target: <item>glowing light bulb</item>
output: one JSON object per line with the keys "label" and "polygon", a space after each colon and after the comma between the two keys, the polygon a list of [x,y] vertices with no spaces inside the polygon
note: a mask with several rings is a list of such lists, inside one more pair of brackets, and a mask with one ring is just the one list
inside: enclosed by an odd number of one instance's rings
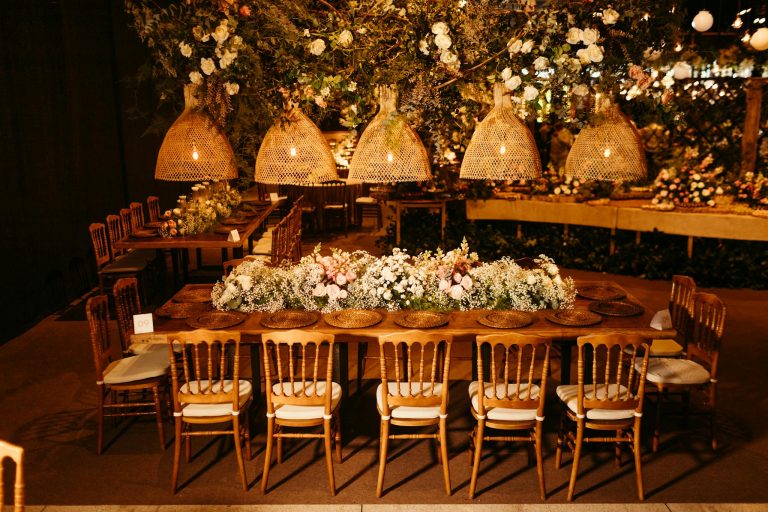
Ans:
{"label": "glowing light bulb", "polygon": [[192,158],[195,162],[196,161],[199,159],[199,154],[197,149],[195,145],[193,143],[192,154]]}
{"label": "glowing light bulb", "polygon": [[677,52],[683,51],[682,50],[683,48],[681,43],[677,43],[675,47],[674,46],[674,51]]}
{"label": "glowing light bulb", "polygon": [[503,144],[502,144],[499,151],[501,155],[502,155],[506,154],[507,150],[506,146]]}
{"label": "glowing light bulb", "polygon": [[743,26],[743,22],[739,14],[737,16],[733,23],[732,22],[732,26],[734,29],[738,29],[742,27]]}
{"label": "glowing light bulb", "polygon": [[603,156],[606,158],[609,158],[611,155],[611,149],[609,148],[605,148],[603,152]]}
{"label": "glowing light bulb", "polygon": [[392,163],[394,159],[393,154],[390,152],[388,152],[387,157],[387,161],[388,163]]}
{"label": "glowing light bulb", "polygon": [[642,17],[642,18],[644,21],[648,21],[650,18],[650,13],[647,12],[646,11]]}
{"label": "glowing light bulb", "polygon": [[290,147],[289,153],[291,157],[296,157],[297,153],[297,152],[296,148],[292,146],[293,147]]}
{"label": "glowing light bulb", "polygon": [[747,43],[750,41],[751,36],[748,31],[741,39],[742,42]]}
{"label": "glowing light bulb", "polygon": [[701,10],[693,19],[691,24],[694,29],[699,32],[704,32],[709,30],[713,25],[714,20],[712,15],[709,11],[705,10]]}

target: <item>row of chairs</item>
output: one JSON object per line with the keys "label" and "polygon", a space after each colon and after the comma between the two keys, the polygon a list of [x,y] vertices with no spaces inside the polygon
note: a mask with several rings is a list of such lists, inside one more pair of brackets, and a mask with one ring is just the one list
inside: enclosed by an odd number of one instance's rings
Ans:
{"label": "row of chairs", "polygon": [[[644,498],[640,453],[641,421],[647,382],[658,397],[673,387],[683,393],[703,389],[709,413],[713,415],[717,364],[725,316],[725,305],[713,294],[693,293],[690,314],[691,332],[684,359],[651,357],[651,346],[645,338],[620,334],[584,336],[578,339],[578,384],[557,386],[556,393],[563,407],[555,460],[559,468],[566,446],[574,452],[568,499],[573,498],[583,443],[613,442],[619,462],[621,444],[629,444],[634,455],[639,500]],[[241,447],[244,439],[247,458],[251,458],[246,413],[254,392],[250,382],[239,379],[239,332],[197,331],[179,334],[171,342],[178,352],[165,348],[165,363],[152,350],[126,360],[140,359],[129,368],[143,371],[141,384],[156,396],[162,389],[161,382],[170,367],[176,434],[172,488],[176,492],[182,439],[189,459],[189,440],[192,436],[225,433],[235,436],[238,465],[244,490],[247,486]],[[330,491],[336,494],[331,447],[335,442],[337,463],[341,461],[340,426],[341,385],[332,381],[334,336],[323,332],[283,331],[262,334],[267,402],[267,447],[261,487],[266,492],[274,444],[281,463],[283,438],[318,437],[324,439]],[[541,498],[546,498],[541,444],[551,339],[511,333],[477,337],[477,380],[468,386],[472,414],[476,420],[470,445],[473,466],[469,494],[475,496],[483,441],[510,441],[530,443],[535,453]],[[433,438],[439,443],[446,493],[451,494],[446,425],[452,337],[410,330],[379,337],[381,381],[375,395],[381,419],[379,470],[376,495],[382,495],[389,439]],[[390,425],[409,427],[438,425],[438,433],[390,434]],[[214,421],[233,421],[231,430],[195,432],[189,426]],[[106,320],[106,299],[95,298],[88,302],[89,321],[95,308],[102,323]],[[129,389],[131,384],[106,377],[112,370],[98,375],[97,381]],[[289,427],[322,426],[322,434],[288,432]],[[108,332],[91,322],[92,341],[108,339]],[[161,444],[164,444],[158,398],[154,402]],[[520,432],[516,435],[488,435],[486,429]],[[612,436],[586,436],[588,431],[610,431]],[[101,419],[99,426],[99,451],[101,446]],[[712,445],[716,447],[713,420]],[[94,355],[100,344],[94,341]],[[229,345],[231,357],[224,357]]]}

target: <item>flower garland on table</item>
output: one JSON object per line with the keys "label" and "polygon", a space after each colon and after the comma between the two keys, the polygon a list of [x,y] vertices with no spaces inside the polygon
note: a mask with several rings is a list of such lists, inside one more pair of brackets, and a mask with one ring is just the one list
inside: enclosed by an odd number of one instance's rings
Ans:
{"label": "flower garland on table", "polygon": [[467,310],[474,309],[514,309],[531,311],[548,308],[570,308],[575,300],[575,287],[572,278],[561,279],[558,268],[551,259],[543,255],[535,260],[537,268],[523,268],[508,258],[486,263],[480,262],[464,240],[460,248],[447,252],[425,253],[413,258],[401,249],[394,249],[392,254],[377,259],[364,251],[350,253],[333,248],[331,256],[320,256],[320,246],[296,265],[271,268],[258,261],[245,261],[214,286],[212,296],[214,306],[219,310],[260,311],[271,312],[286,308],[297,308],[325,313],[350,308],[383,309],[394,311],[401,309]]}
{"label": "flower garland on table", "polygon": [[[161,236],[168,237],[192,235],[208,231],[219,218],[225,218],[229,216],[234,208],[238,206],[241,200],[241,194],[235,189],[221,189],[213,192],[210,199],[186,201],[172,210],[165,211],[163,215],[163,222],[159,228]],[[195,192],[197,187],[192,187]]]}
{"label": "flower garland on table", "polygon": [[671,204],[684,207],[714,207],[716,203],[716,195],[723,195],[723,189],[717,184],[718,178],[723,173],[723,167],[718,167],[712,170],[708,170],[713,161],[713,155],[709,154],[700,161],[698,150],[694,148],[687,148],[685,152],[679,169],[671,168],[662,169],[655,182],[656,195],[652,200],[652,204]]}

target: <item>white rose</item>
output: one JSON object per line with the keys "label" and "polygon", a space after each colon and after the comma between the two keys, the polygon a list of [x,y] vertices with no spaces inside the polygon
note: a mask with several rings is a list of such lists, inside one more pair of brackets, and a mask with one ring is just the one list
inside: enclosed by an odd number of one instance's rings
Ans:
{"label": "white rose", "polygon": [[521,48],[521,53],[526,54],[530,53],[534,46],[534,41],[530,40],[526,40],[522,45]]}
{"label": "white rose", "polygon": [[336,284],[331,284],[326,287],[326,290],[329,300],[334,300],[339,297],[340,289]]}
{"label": "white rose", "polygon": [[238,94],[239,90],[240,87],[238,83],[234,82],[225,82],[224,85],[226,92],[230,95],[234,95]]}
{"label": "white rose", "polygon": [[181,209],[179,208],[174,208],[173,210],[173,214],[179,216],[177,215],[181,215]]}
{"label": "white rose", "polygon": [[253,280],[251,276],[247,275],[239,275],[236,279],[240,285],[243,290],[247,291],[251,289],[253,285]]}
{"label": "white rose", "polygon": [[522,41],[518,39],[513,42],[509,47],[509,53],[518,53],[521,51],[522,45]]}
{"label": "white rose", "polygon": [[511,91],[512,91],[518,88],[521,84],[521,78],[518,76],[514,76],[509,79],[505,81],[505,87]]}
{"label": "white rose", "polygon": [[184,42],[180,42],[179,45],[180,51],[183,56],[188,58],[191,56],[192,52],[192,47],[188,44]]}
{"label": "white rose", "polygon": [[536,278],[533,274],[529,274],[527,278],[527,284],[530,285],[534,285],[536,282]]}
{"label": "white rose", "polygon": [[219,24],[211,35],[214,39],[219,44],[223,43],[229,36],[229,31],[226,20],[224,20]]}
{"label": "white rose", "polygon": [[392,293],[390,290],[386,290],[383,295],[383,298],[388,301],[392,299]]}
{"label": "white rose", "polygon": [[538,89],[534,87],[529,85],[530,86],[526,86],[523,93],[523,97],[525,101],[529,101],[534,100],[538,97],[539,93]]}
{"label": "white rose", "polygon": [[341,273],[336,276],[336,277],[335,281],[337,285],[342,286],[347,283],[346,275]]}
{"label": "white rose", "polygon": [[608,8],[603,11],[602,15],[603,23],[607,25],[612,25],[618,22],[620,16],[618,12],[611,8]]}
{"label": "white rose", "polygon": [[348,30],[343,30],[339,35],[338,39],[338,43],[343,47],[348,47],[353,41],[353,34]]}
{"label": "white rose", "polygon": [[444,35],[448,33],[449,33],[449,28],[446,23],[442,22],[437,22],[432,25],[431,30],[433,34],[438,35]]}
{"label": "white rose", "polygon": [[435,45],[442,50],[447,50],[452,44],[450,36],[443,34],[437,34],[434,39]]}
{"label": "white rose", "polygon": [[348,296],[348,291],[344,289],[341,289],[338,294],[338,298],[344,300],[342,299],[346,299]]}
{"label": "white rose", "polygon": [[715,201],[711,199],[709,200],[708,200],[706,204],[711,207],[714,207],[716,203],[715,202]]}
{"label": "white rose", "polygon": [[441,279],[438,287],[440,291],[445,291],[449,289],[451,285],[449,281],[445,279]]}
{"label": "white rose", "polygon": [[419,49],[421,53],[428,56],[430,53],[427,40],[423,39],[419,41]]}
{"label": "white rose", "polygon": [[507,67],[501,72],[501,75],[502,81],[506,81],[510,79],[512,76],[512,72],[511,68]]}
{"label": "white rose", "polygon": [[603,53],[600,47],[594,44],[590,44],[586,49],[587,55],[591,61],[596,63],[603,61]]}
{"label": "white rose", "polygon": [[576,27],[571,27],[568,31],[566,35],[566,40],[568,44],[574,45],[579,43],[583,37],[582,30]]}
{"label": "white rose", "polygon": [[202,75],[198,71],[194,71],[190,73],[189,74],[190,83],[198,85],[202,83],[203,79]]}
{"label": "white rose", "polygon": [[705,197],[706,197],[710,196],[711,192],[709,189],[706,189],[701,192],[701,194]]}
{"label": "white rose", "polygon": [[326,42],[322,39],[318,38],[311,42],[309,46],[309,52],[314,55],[317,56],[321,55],[324,51],[326,47]]}
{"label": "white rose", "polygon": [[560,187],[556,187],[553,191],[553,192],[555,195],[559,195],[562,192]]}
{"label": "white rose", "polygon": [[718,195],[722,195],[724,192],[724,191],[721,187],[717,187],[716,191],[714,192]]}
{"label": "white rose", "polygon": [[225,50],[225,51],[219,60],[219,65],[221,69],[225,69],[227,67],[232,63],[237,56],[237,52],[230,52],[229,50]]}
{"label": "white rose", "polygon": [[462,296],[464,292],[464,290],[462,286],[457,284],[457,285],[452,286],[449,291],[449,296],[455,300],[459,300]]}
{"label": "white rose", "polygon": [[549,61],[546,57],[540,56],[534,60],[534,69],[539,71],[547,69],[549,66]]}
{"label": "white rose", "polygon": [[461,274],[457,272],[458,273],[453,274],[453,281],[458,284],[459,283],[460,283],[462,279],[462,275]]}
{"label": "white rose", "polygon": [[201,58],[200,65],[202,70],[206,75],[210,75],[216,68],[214,61],[210,58]]}
{"label": "white rose", "polygon": [[582,48],[578,50],[577,50],[576,54],[579,60],[580,64],[587,64],[591,63],[591,60],[589,56],[588,52],[586,48]]}
{"label": "white rose", "polygon": [[659,194],[662,197],[667,197],[669,193],[667,190],[661,190]]}
{"label": "white rose", "polygon": [[460,63],[458,57],[458,55],[452,52],[448,51],[442,51],[440,58],[441,62],[451,67],[459,67]]}
{"label": "white rose", "polygon": [[589,88],[587,85],[583,84],[577,84],[573,89],[573,94],[577,96],[585,96],[590,93],[589,92]]}
{"label": "white rose", "polygon": [[599,32],[595,29],[584,29],[582,32],[582,41],[584,45],[590,45],[596,43],[599,38]]}
{"label": "white rose", "polygon": [[674,78],[670,75],[672,74],[666,74],[661,81],[662,85],[666,88],[671,88],[674,84]]}
{"label": "white rose", "polygon": [[470,276],[466,275],[461,279],[460,285],[466,290],[469,290],[472,286],[472,280]]}

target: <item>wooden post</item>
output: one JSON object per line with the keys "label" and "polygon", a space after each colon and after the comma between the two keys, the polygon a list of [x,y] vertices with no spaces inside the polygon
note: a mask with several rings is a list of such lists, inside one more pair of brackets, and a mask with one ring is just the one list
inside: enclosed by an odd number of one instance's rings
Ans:
{"label": "wooden post", "polygon": [[760,78],[749,78],[746,84],[746,111],[742,143],[742,164],[741,173],[754,172],[756,165],[758,137],[761,113],[762,94],[763,86],[765,80]]}
{"label": "wooden post", "polygon": [[687,242],[687,255],[688,259],[692,259],[694,241],[694,237],[690,236],[689,235]]}
{"label": "wooden post", "polygon": [[615,253],[615,240],[616,228],[611,228],[610,230],[610,234],[609,253],[612,257]]}

